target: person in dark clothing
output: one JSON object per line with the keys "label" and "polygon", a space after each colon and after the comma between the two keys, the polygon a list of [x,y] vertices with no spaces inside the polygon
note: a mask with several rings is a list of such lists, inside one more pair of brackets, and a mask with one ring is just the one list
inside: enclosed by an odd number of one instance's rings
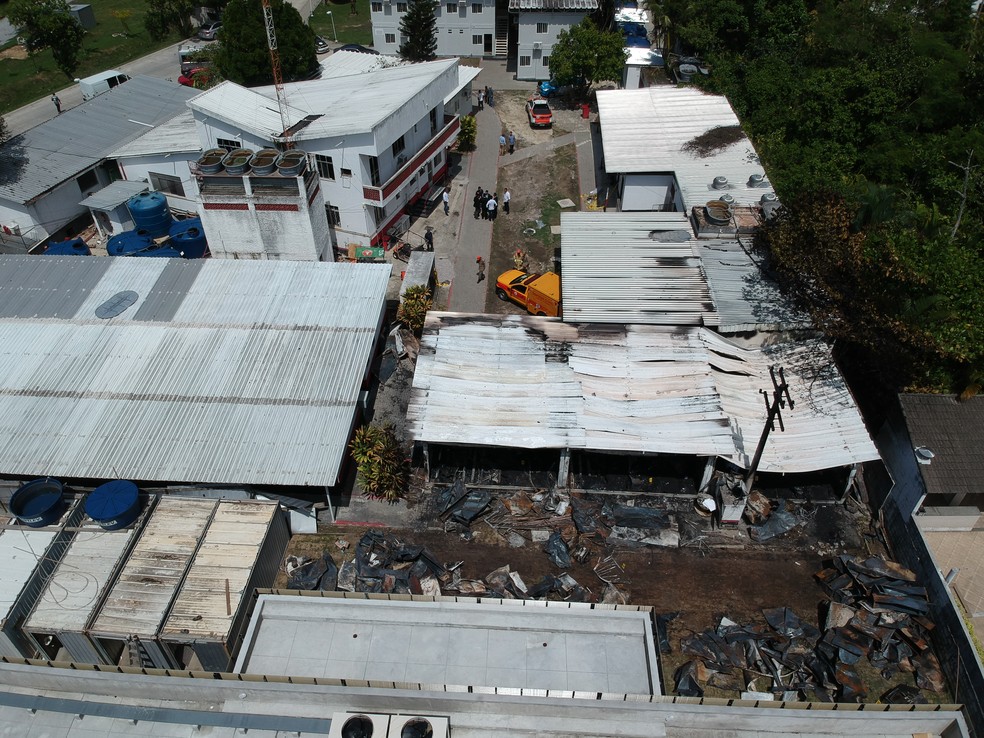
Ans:
{"label": "person in dark clothing", "polygon": [[51,99],[52,102],[56,108],[57,114],[59,114],[62,112],[61,107],[61,103],[60,98],[58,98],[57,94],[53,93],[52,92]]}
{"label": "person in dark clothing", "polygon": [[433,232],[428,228],[425,232],[424,236],[425,246],[425,250],[432,252],[434,249],[434,245]]}
{"label": "person in dark clothing", "polygon": [[477,270],[477,283],[484,281],[486,277],[485,272],[486,268],[486,264],[481,256],[476,258]]}
{"label": "person in dark clothing", "polygon": [[491,197],[491,193],[487,192],[483,192],[481,203],[481,215],[482,219],[489,219],[489,212],[487,207],[489,200]]}
{"label": "person in dark clothing", "polygon": [[480,186],[477,190],[473,199],[474,213],[474,219],[480,219],[483,205],[482,197],[484,193],[483,189]]}

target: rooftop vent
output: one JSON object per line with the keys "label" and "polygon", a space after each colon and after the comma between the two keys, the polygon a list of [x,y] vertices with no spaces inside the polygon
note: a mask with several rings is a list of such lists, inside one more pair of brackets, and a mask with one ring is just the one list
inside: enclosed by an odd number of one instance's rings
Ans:
{"label": "rooftop vent", "polygon": [[777,203],[778,201],[777,196],[772,192],[764,193],[760,198],[760,204],[765,205],[771,203]]}
{"label": "rooftop vent", "polygon": [[921,465],[930,465],[935,457],[935,453],[926,447],[920,446],[915,449],[916,460]]}
{"label": "rooftop vent", "polygon": [[768,182],[762,174],[752,174],[749,178],[747,185],[752,188],[763,187],[768,186]]}
{"label": "rooftop vent", "polygon": [[333,738],[388,738],[390,716],[382,714],[344,713],[335,713],[332,717],[328,737]]}
{"label": "rooftop vent", "polygon": [[719,190],[726,189],[728,186],[728,181],[727,177],[721,176],[715,176],[712,183],[712,188]]}

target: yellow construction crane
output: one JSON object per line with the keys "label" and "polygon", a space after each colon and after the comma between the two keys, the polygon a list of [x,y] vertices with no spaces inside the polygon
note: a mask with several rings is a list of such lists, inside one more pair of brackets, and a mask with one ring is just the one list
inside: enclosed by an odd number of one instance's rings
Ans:
{"label": "yellow construction crane", "polygon": [[269,0],[261,0],[267,36],[274,82],[279,110],[283,128],[283,142],[285,148],[290,149],[293,145],[291,138],[289,116],[288,118],[286,95],[283,84],[277,41],[272,9]]}

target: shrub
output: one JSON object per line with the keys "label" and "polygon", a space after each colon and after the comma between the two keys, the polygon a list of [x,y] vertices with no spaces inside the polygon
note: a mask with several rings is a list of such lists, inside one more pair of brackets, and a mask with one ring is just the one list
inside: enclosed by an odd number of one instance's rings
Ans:
{"label": "shrub", "polygon": [[397,318],[408,329],[418,334],[422,331],[427,313],[432,305],[432,296],[430,290],[425,285],[417,285],[406,290],[397,314]]}
{"label": "shrub", "polygon": [[466,115],[461,118],[460,126],[457,141],[459,151],[470,151],[474,150],[477,133],[477,123],[475,117],[470,115]]}
{"label": "shrub", "polygon": [[406,460],[391,425],[382,426],[369,424],[357,429],[350,445],[350,452],[358,467],[358,481],[366,497],[396,501],[405,487],[407,472]]}

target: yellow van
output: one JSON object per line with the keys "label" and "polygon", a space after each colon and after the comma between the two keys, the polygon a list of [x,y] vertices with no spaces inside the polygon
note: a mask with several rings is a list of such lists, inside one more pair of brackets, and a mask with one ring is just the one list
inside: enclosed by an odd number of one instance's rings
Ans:
{"label": "yellow van", "polygon": [[553,272],[549,272],[542,274],[525,272],[513,269],[502,273],[496,280],[496,296],[503,301],[510,300],[518,304],[534,315],[557,317],[561,316],[561,288],[559,275]]}

